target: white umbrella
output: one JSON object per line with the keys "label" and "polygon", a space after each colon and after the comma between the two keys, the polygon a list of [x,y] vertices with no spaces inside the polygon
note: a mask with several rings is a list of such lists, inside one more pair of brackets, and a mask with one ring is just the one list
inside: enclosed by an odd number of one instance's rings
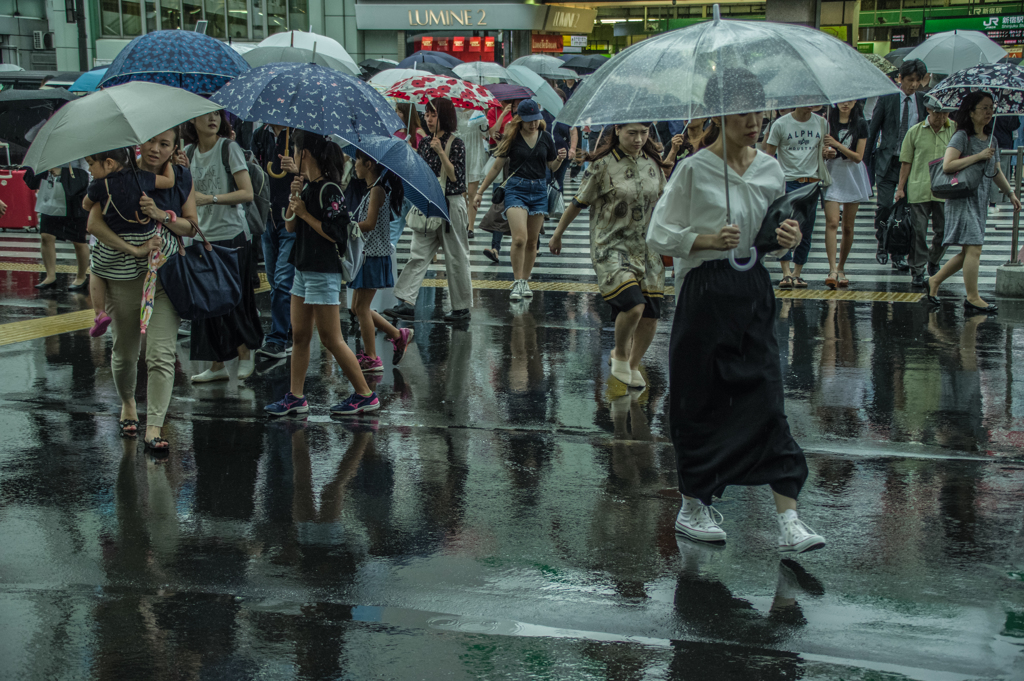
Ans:
{"label": "white umbrella", "polygon": [[232,49],[239,54],[244,56],[246,54],[257,47],[257,44],[251,43],[245,43],[233,42],[229,44]]}
{"label": "white umbrella", "polygon": [[313,50],[315,43],[317,53],[326,55],[335,59],[348,67],[350,74],[358,76],[361,72],[357,64],[341,44],[332,38],[310,32],[294,31],[289,31],[272,35],[259,43],[259,47],[268,46],[288,46]]}
{"label": "white umbrella", "polygon": [[24,159],[24,164],[37,172],[57,167],[92,154],[143,143],[185,121],[221,109],[220,105],[183,89],[144,81],[134,81],[121,85],[113,86],[67,103],[52,116],[38,132]]}
{"label": "white umbrella", "polygon": [[951,74],[981,64],[995,63],[1008,54],[1002,47],[987,37],[984,33],[976,31],[955,30],[933,35],[915,48],[905,56],[904,60],[919,59],[925,63],[930,73]]}
{"label": "white umbrella", "polygon": [[565,68],[563,61],[549,55],[535,54],[525,56],[515,60],[511,65],[524,67],[532,71],[545,78],[556,79],[578,79],[579,75],[575,71]]}
{"label": "white umbrella", "polygon": [[25,71],[22,67],[14,64],[4,63],[0,65],[0,71]]}
{"label": "white umbrella", "polygon": [[358,76],[360,73],[351,73],[347,64],[320,52],[301,48],[286,46],[261,46],[245,53],[243,57],[252,68],[272,63],[315,63],[348,75]]}
{"label": "white umbrella", "polygon": [[452,69],[461,79],[480,85],[504,83],[508,83],[512,80],[510,75],[506,69],[496,62],[471,62],[458,65]]}
{"label": "white umbrella", "polygon": [[546,80],[533,71],[523,66],[514,64],[509,66],[507,70],[514,82],[530,89],[535,93],[534,100],[541,105],[544,109],[556,117],[561,112],[563,105],[562,100]]}

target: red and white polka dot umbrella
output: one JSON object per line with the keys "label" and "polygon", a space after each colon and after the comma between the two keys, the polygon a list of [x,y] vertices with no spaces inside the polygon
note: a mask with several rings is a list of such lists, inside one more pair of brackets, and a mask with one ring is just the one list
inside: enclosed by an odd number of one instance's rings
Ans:
{"label": "red and white polka dot umbrella", "polygon": [[419,104],[426,104],[429,100],[439,97],[449,98],[456,108],[484,110],[491,106],[500,108],[501,104],[485,87],[447,76],[426,75],[410,77],[397,82],[389,89],[383,93],[386,97],[390,97]]}

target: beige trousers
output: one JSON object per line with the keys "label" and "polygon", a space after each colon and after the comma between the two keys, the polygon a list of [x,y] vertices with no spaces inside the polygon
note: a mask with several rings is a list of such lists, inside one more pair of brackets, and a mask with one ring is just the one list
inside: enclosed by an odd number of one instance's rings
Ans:
{"label": "beige trousers", "polygon": [[409,258],[401,273],[394,289],[394,295],[400,300],[415,305],[421,285],[427,270],[439,248],[444,250],[444,259],[452,310],[466,309],[472,307],[472,288],[469,261],[468,226],[468,215],[464,198],[461,194],[447,197],[451,221],[450,231],[446,225],[431,233],[423,234],[413,231]]}
{"label": "beige trousers", "polygon": [[[140,326],[140,314],[145,274],[127,281],[106,280],[106,311],[112,319],[111,328],[113,343],[111,366],[116,389],[123,403],[129,402],[135,395],[142,338]],[[159,282],[155,292],[153,313],[146,334],[147,395],[146,414],[146,426],[163,427],[173,387],[176,356],[176,341],[180,318]]]}

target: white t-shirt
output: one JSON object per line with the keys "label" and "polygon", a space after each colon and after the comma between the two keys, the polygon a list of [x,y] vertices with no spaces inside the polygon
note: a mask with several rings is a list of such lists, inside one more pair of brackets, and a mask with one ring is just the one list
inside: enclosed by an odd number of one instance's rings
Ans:
{"label": "white t-shirt", "polygon": [[[221,138],[210,151],[202,153],[196,148],[190,167],[196,191],[209,195],[224,195],[234,190],[234,183],[227,175],[224,168],[221,145],[231,143],[227,138]],[[197,208],[200,228],[209,241],[226,241],[234,238],[243,231],[249,236],[243,205],[208,204]],[[247,169],[244,153],[238,144],[231,144],[228,158],[231,174]]]}
{"label": "white t-shirt", "polygon": [[798,122],[791,113],[776,119],[769,133],[767,144],[777,147],[776,155],[787,181],[805,177],[818,177],[818,157],[822,152],[822,132],[824,127],[822,118],[813,113],[807,122]]}

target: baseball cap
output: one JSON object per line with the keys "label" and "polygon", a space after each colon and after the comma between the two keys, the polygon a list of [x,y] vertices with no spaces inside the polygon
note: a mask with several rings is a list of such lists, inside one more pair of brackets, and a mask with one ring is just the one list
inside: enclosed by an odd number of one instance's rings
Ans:
{"label": "baseball cap", "polygon": [[525,99],[520,102],[517,109],[517,114],[523,122],[527,122],[543,119],[538,105],[533,99]]}

